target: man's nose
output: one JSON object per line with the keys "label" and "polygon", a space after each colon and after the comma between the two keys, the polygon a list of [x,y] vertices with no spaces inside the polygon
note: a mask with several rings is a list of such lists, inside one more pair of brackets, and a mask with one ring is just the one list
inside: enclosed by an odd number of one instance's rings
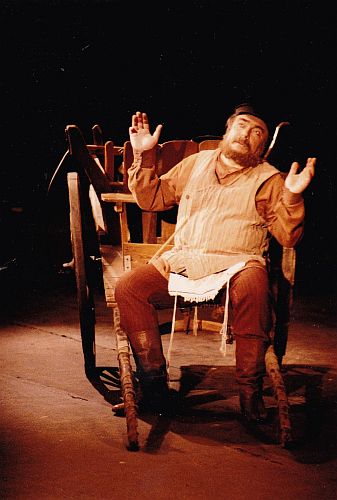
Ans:
{"label": "man's nose", "polygon": [[238,139],[242,142],[246,142],[244,143],[248,142],[249,134],[248,132],[242,132],[240,135],[240,139]]}

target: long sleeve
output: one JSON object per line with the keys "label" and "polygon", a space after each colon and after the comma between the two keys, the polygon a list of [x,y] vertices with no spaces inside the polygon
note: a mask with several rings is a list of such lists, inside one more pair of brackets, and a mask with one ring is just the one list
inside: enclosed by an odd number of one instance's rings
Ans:
{"label": "long sleeve", "polygon": [[[182,193],[195,163],[198,153],[184,159],[168,172],[159,178],[156,174],[154,165],[150,158],[142,157],[135,160],[129,171],[129,189],[133,194],[138,204],[142,209],[152,211],[164,211],[179,203]],[[262,185],[256,195],[256,207],[259,214],[266,222],[267,229],[283,246],[290,247],[295,246],[302,238],[304,226],[305,207],[302,195],[293,194],[284,187],[284,180],[281,174],[275,174]],[[236,174],[230,173],[219,181],[225,186]]]}
{"label": "long sleeve", "polygon": [[273,235],[282,246],[293,247],[299,242],[303,235],[305,210],[303,197],[299,194],[294,194],[285,188],[282,175],[277,174],[266,181],[261,187],[256,196],[256,205],[258,212],[266,221],[269,232]]}
{"label": "long sleeve", "polygon": [[180,201],[181,195],[195,162],[196,154],[186,158],[180,162],[168,172],[159,178],[156,173],[154,165],[142,158],[134,161],[128,172],[128,185],[138,204],[142,209],[150,211],[161,211],[166,210],[172,207]]}

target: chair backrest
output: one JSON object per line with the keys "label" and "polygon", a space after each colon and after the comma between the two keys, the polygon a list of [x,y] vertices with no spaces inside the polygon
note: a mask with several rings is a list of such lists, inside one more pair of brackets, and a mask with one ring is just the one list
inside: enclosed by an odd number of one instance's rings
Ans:
{"label": "chair backrest", "polygon": [[220,140],[221,139],[208,139],[201,141],[199,144],[199,151],[206,150],[210,150],[215,149],[218,147]]}

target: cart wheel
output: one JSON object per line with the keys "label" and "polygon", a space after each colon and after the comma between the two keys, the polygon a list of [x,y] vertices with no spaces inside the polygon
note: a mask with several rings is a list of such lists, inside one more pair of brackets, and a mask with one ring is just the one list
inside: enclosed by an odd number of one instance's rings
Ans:
{"label": "cart wheel", "polygon": [[120,319],[118,306],[113,309],[113,316],[114,322],[119,365],[122,394],[124,403],[123,406],[126,420],[128,443],[127,448],[131,451],[136,451],[139,449],[138,438],[138,431],[137,410],[136,395],[134,385],[134,378],[130,360],[130,350],[127,336],[120,326]]}
{"label": "cart wheel", "polygon": [[86,376],[90,379],[95,375],[96,369],[95,346],[95,310],[94,305],[93,292],[88,279],[88,274],[90,263],[90,257],[87,253],[84,239],[83,224],[83,207],[81,207],[81,190],[79,176],[77,172],[69,172],[67,176],[69,196],[70,214],[70,225],[71,241],[73,256],[74,270],[76,279],[77,299],[79,312],[81,336],[85,370]]}

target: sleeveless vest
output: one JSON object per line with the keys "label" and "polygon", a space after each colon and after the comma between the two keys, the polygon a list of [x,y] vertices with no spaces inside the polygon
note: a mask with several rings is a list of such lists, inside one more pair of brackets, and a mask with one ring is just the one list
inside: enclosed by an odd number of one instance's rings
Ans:
{"label": "sleeveless vest", "polygon": [[256,192],[265,180],[278,173],[277,169],[265,162],[257,166],[239,171],[230,185],[221,185],[217,178],[215,170],[216,160],[220,150],[207,150],[199,153],[198,157],[182,194],[179,206],[173,250],[162,253],[163,258],[168,261],[171,267],[171,272],[182,273],[191,279],[196,279],[213,274],[226,269],[242,261],[257,260],[264,264],[264,257],[269,246],[268,232],[265,221],[257,212],[255,202]]}

